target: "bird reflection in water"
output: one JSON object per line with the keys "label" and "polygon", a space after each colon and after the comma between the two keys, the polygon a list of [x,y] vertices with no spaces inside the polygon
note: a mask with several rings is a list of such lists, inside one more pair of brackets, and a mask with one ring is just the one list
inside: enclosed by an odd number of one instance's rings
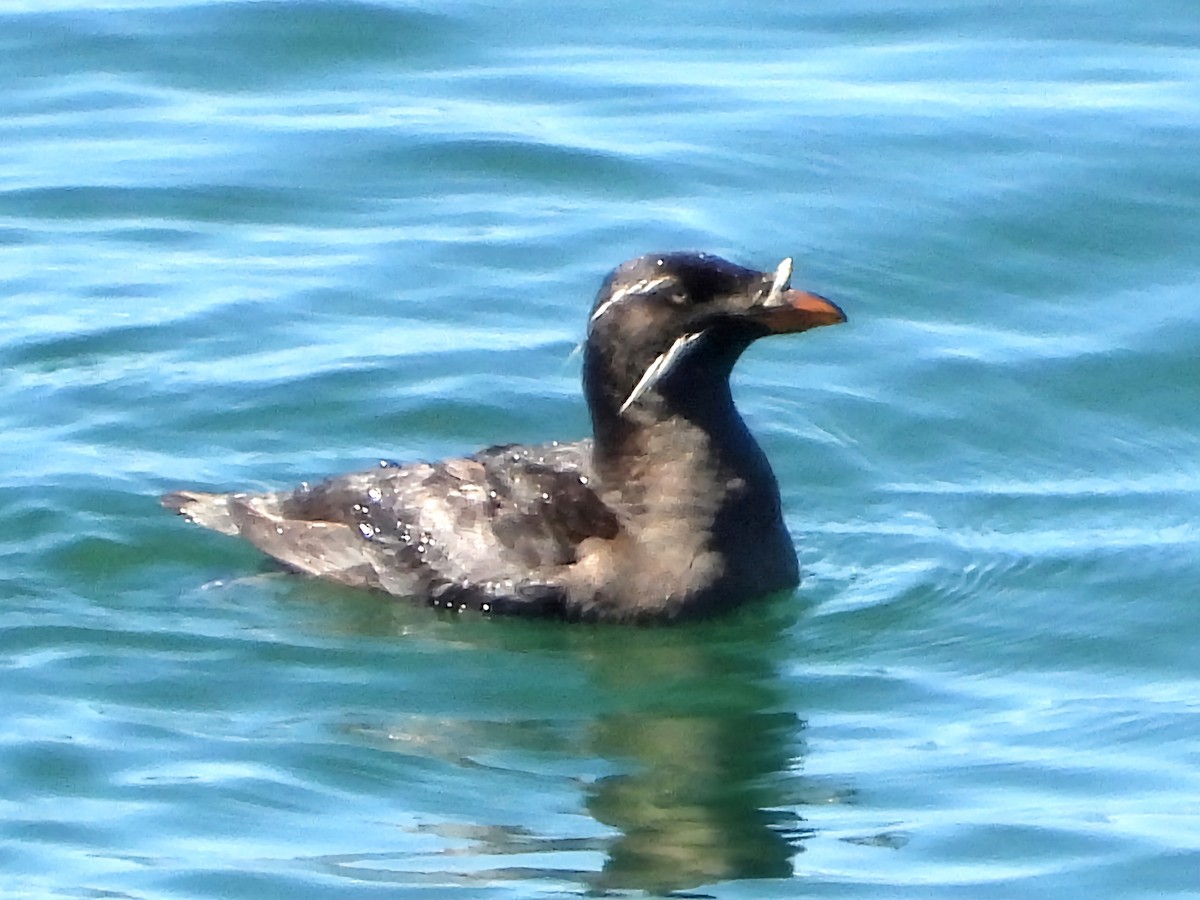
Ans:
{"label": "bird reflection in water", "polygon": [[[463,824],[461,803],[455,821],[426,822],[415,830],[439,836],[451,845],[432,859],[427,852],[405,863],[391,854],[388,875],[374,876],[407,884],[441,878],[476,884],[522,881],[571,882],[597,892],[637,890],[693,896],[702,886],[740,879],[785,879],[793,875],[792,860],[813,832],[795,811],[808,793],[798,772],[803,751],[803,722],[789,701],[777,667],[788,655],[786,631],[794,617],[795,597],[755,604],[736,617],[680,628],[567,628],[511,622],[477,629],[462,621],[449,628],[458,646],[474,646],[494,667],[496,650],[518,669],[537,659],[561,673],[564,684],[587,680],[587,708],[578,708],[578,696],[558,702],[552,689],[545,694],[559,713],[530,719],[482,720],[452,716],[416,717],[378,729],[367,726],[359,736],[379,735],[393,750],[432,758],[477,771],[526,750],[553,761],[552,770],[595,773],[569,782],[582,792],[585,811],[613,834],[549,834],[542,828],[495,820],[505,815],[491,798],[480,800],[474,824]],[[508,669],[491,676],[491,688],[507,694]],[[413,611],[404,610],[405,632],[412,638]],[[435,874],[438,859],[452,870]],[[476,677],[459,667],[455,677]],[[482,771],[481,785],[493,777]],[[354,868],[361,877],[363,859]]]}
{"label": "bird reflection in water", "polygon": [[593,726],[592,750],[629,770],[595,781],[588,792],[587,807],[595,819],[618,830],[595,887],[670,891],[735,879],[790,877],[792,858],[810,832],[791,807],[795,804],[794,773],[802,746],[802,720],[787,708],[770,656],[779,634],[770,635],[771,622],[741,622],[729,634],[712,627],[661,634],[640,633],[623,654],[592,657],[598,675],[605,688],[626,708],[598,717]]}

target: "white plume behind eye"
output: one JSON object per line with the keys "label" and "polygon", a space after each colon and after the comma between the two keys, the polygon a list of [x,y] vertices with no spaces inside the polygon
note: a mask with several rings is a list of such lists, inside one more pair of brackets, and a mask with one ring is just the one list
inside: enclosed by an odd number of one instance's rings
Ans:
{"label": "white plume behind eye", "polygon": [[589,319],[589,327],[605,314],[610,308],[632,296],[649,294],[666,284],[673,282],[673,276],[665,275],[650,279],[644,279],[619,289],[597,307]]}
{"label": "white plume behind eye", "polygon": [[676,339],[666,351],[655,358],[647,368],[619,410],[622,415],[635,402],[661,381],[704,333],[704,331],[684,335]]}

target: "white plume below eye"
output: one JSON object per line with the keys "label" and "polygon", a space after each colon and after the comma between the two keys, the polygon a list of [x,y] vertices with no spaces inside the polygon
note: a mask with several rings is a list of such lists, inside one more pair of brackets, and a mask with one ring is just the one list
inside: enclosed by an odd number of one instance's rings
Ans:
{"label": "white plume below eye", "polygon": [[643,396],[665,377],[686,352],[704,333],[704,331],[684,335],[676,339],[666,351],[655,358],[647,368],[627,398],[621,406],[618,412],[623,413],[635,402]]}

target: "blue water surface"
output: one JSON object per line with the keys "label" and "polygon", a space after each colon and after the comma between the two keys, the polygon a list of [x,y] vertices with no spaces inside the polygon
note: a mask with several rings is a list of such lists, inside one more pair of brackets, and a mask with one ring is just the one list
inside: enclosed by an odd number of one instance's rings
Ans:
{"label": "blue water surface", "polygon": [[[1186,897],[1200,886],[1200,529],[1200,395],[1200,22],[1193,2],[1047,2],[579,3],[29,0],[0,8],[0,773],[0,894],[19,897],[539,897],[588,895],[861,898]],[[754,347],[735,374],[739,405],[773,461],[805,573],[799,591],[714,622],[679,628],[626,629],[463,618],[271,571],[252,548],[170,517],[155,498],[169,488],[275,488],[392,459],[434,458],[500,442],[580,438],[589,428],[572,351],[597,284],[612,266],[643,251],[704,249],[765,270],[794,255],[797,284],[837,299],[850,323]]]}

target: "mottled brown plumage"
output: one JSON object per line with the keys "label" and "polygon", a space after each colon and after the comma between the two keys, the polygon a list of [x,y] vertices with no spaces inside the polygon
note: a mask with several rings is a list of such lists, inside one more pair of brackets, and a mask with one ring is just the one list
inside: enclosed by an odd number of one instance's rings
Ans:
{"label": "mottled brown plumage", "polygon": [[706,254],[657,254],[634,259],[609,274],[593,305],[585,347],[584,386],[595,433],[593,441],[491,447],[474,455],[432,463],[391,464],[288,491],[264,494],[177,492],[164,496],[163,504],[206,528],[242,537],[294,570],[351,585],[373,588],[447,609],[624,621],[671,619],[708,614],[798,583],[796,555],[782,519],[778,487],[768,462],[734,407],[728,381],[734,362],[757,337],[845,321],[841,310],[827,299],[789,289],[790,260],[771,273],[752,271]]}

